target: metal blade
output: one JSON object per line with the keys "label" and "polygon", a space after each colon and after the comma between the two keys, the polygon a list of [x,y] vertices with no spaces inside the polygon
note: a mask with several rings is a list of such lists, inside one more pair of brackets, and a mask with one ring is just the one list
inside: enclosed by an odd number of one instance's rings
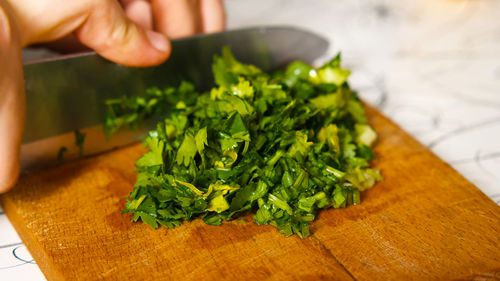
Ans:
{"label": "metal blade", "polygon": [[27,100],[26,124],[21,155],[23,168],[54,161],[60,148],[64,145],[68,150],[67,156],[73,156],[77,154],[73,132],[78,129],[88,133],[84,145],[85,154],[93,154],[140,140],[148,126],[140,130],[132,132],[123,132],[115,136],[110,142],[105,140],[100,124],[104,121],[105,111],[104,102],[108,99],[143,93],[148,88],[154,86],[161,88],[178,84],[182,80],[192,81],[200,91],[207,89],[212,85],[211,65],[214,54],[218,54],[223,46],[230,46],[236,58],[246,63],[251,63],[267,71],[279,68],[294,60],[301,60],[311,62],[325,53],[329,45],[327,40],[310,32],[291,27],[257,27],[205,35],[199,35],[173,41],[171,57],[164,63],[156,67],[144,68],[130,68],[110,62],[93,53],[89,53],[38,62],[24,65],[24,70]]}

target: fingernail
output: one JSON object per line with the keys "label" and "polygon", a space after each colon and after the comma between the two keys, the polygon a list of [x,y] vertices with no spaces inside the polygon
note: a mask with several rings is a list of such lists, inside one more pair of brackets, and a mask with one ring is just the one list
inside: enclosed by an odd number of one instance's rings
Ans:
{"label": "fingernail", "polygon": [[162,52],[166,52],[168,50],[169,46],[167,39],[165,36],[159,33],[155,32],[151,30],[147,30],[146,33],[151,44],[158,50]]}

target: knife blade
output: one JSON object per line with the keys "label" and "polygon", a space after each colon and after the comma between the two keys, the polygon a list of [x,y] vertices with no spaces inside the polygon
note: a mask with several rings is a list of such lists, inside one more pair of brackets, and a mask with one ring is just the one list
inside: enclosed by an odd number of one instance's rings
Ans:
{"label": "knife blade", "polygon": [[172,41],[172,52],[170,58],[164,63],[155,67],[141,68],[126,67],[106,60],[92,52],[83,54],[66,56],[24,64],[24,70],[27,105],[25,130],[21,150],[21,166],[23,170],[56,163],[60,149],[65,146],[66,151],[64,159],[72,159],[78,156],[78,148],[75,144],[75,129],[86,134],[83,151],[85,155],[91,155],[139,141],[143,139],[148,129],[153,127],[153,122],[147,123],[137,130],[122,130],[109,140],[106,139],[101,126],[105,117],[105,101],[109,99],[143,93],[147,88],[154,86],[161,88],[178,84],[182,80],[192,81],[199,90],[206,90],[213,85],[211,70],[211,65],[214,54],[218,54],[223,46],[229,46],[237,59],[257,66],[266,71],[277,69],[294,60],[300,60],[311,63],[325,53],[329,45],[326,39],[313,33],[295,27],[283,26],[272,26],[240,29],[205,35],[198,35]]}

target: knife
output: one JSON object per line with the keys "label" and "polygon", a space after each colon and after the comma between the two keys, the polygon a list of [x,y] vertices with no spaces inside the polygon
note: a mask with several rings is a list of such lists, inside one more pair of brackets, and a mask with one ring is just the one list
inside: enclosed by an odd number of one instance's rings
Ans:
{"label": "knife", "polygon": [[25,130],[21,150],[21,168],[27,170],[57,163],[60,150],[65,147],[64,160],[73,159],[79,156],[79,149],[75,143],[75,130],[85,134],[83,145],[83,155],[91,155],[143,140],[148,129],[154,128],[153,122],[147,122],[136,130],[123,129],[108,140],[105,135],[101,125],[105,118],[105,101],[109,99],[140,94],[150,87],[155,86],[160,88],[176,85],[182,80],[192,81],[199,91],[209,89],[213,84],[211,70],[211,65],[214,54],[218,54],[223,46],[229,46],[238,60],[258,66],[265,71],[276,70],[294,60],[300,60],[311,63],[325,53],[329,44],[326,39],[313,33],[295,27],[279,26],[269,26],[240,29],[205,35],[198,35],[172,41],[172,56],[164,63],[155,67],[143,68],[126,67],[103,59],[94,52],[60,57],[24,64],[24,70],[27,106]]}

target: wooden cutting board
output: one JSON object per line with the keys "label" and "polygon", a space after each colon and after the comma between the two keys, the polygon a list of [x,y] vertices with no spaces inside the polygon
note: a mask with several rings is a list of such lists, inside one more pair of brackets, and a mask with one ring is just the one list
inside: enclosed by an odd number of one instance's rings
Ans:
{"label": "wooden cutting board", "polygon": [[200,220],[187,223],[173,230],[164,229],[154,230],[141,223],[130,223],[130,215],[121,215],[125,197],[131,190],[135,180],[134,162],[144,151],[140,144],[35,173],[23,175],[14,191],[0,197],[3,208],[48,280],[331,280],[399,280],[500,279],[500,208],[467,180],[374,109],[366,108],[370,121],[379,134],[380,139],[374,150],[378,158],[374,164],[382,170],[384,181],[362,195],[362,204],[344,209],[322,211],[312,226],[312,236],[303,240],[296,236],[285,238],[272,226],[256,226],[248,216],[247,223],[232,221],[219,227],[206,225]]}

